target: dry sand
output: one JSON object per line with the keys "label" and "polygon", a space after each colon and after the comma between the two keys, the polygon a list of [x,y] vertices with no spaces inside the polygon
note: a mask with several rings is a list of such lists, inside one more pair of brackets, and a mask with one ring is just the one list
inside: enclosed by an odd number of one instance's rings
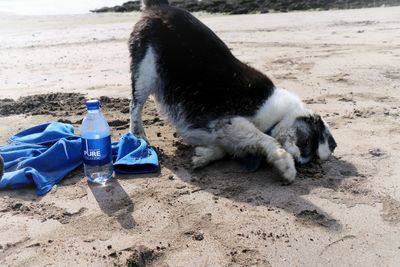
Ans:
{"label": "dry sand", "polygon": [[[37,197],[34,189],[0,192],[0,266],[106,266],[121,265],[142,266],[149,264],[160,266],[397,266],[400,262],[400,125],[400,8],[378,8],[374,9],[235,16],[200,16],[203,21],[218,33],[238,57],[265,72],[278,84],[299,94],[311,108],[323,114],[332,126],[339,147],[329,161],[300,169],[296,183],[287,187],[282,187],[267,165],[255,173],[244,173],[234,161],[226,159],[194,173],[189,170],[190,148],[183,143],[164,119],[158,115],[153,102],[149,102],[145,110],[145,126],[152,145],[158,147],[162,164],[161,174],[118,177],[106,188],[88,186],[79,168],[44,197]],[[0,130],[2,143],[17,130],[47,121],[68,120],[78,127],[84,113],[83,97],[108,96],[104,110],[113,128],[114,139],[127,131],[128,119],[127,109],[130,95],[127,38],[139,14],[95,14],[83,16],[31,17],[0,16],[0,98],[15,99],[0,101]],[[19,96],[31,96],[15,102]]]}

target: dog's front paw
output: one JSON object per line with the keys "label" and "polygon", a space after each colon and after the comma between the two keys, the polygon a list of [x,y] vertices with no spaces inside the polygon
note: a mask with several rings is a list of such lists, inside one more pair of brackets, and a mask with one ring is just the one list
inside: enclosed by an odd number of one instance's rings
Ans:
{"label": "dog's front paw", "polygon": [[201,157],[193,156],[192,159],[192,169],[195,170],[203,167],[207,165],[208,163],[209,162],[205,160],[205,159]]}
{"label": "dog's front paw", "polygon": [[275,151],[271,158],[271,162],[277,169],[281,175],[284,183],[286,185],[291,184],[295,180],[296,174],[296,170],[294,160],[291,154],[290,154],[286,151],[284,149],[280,148]]}
{"label": "dog's front paw", "polygon": [[135,137],[140,138],[144,140],[149,144],[149,141],[143,129],[143,128],[137,126],[137,124],[133,124],[131,123],[129,132],[135,136]]}
{"label": "dog's front paw", "polygon": [[150,143],[145,133],[143,132],[144,133],[136,132],[138,133],[133,133],[134,136],[138,138],[143,139],[145,141],[146,141],[147,144],[151,144]]}
{"label": "dog's front paw", "polygon": [[203,167],[207,165],[210,161],[210,159],[212,152],[209,148],[203,147],[196,147],[194,151],[194,154],[192,158],[192,168],[194,169],[198,169]]}

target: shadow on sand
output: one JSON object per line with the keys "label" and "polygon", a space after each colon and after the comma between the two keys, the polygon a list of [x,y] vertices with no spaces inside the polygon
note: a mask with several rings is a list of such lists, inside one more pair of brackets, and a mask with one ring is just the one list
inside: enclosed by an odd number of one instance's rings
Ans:
{"label": "shadow on sand", "polygon": [[309,165],[298,168],[298,174],[294,184],[287,186],[283,186],[276,173],[270,165],[263,164],[258,171],[250,173],[241,169],[238,163],[228,159],[216,162],[200,170],[192,171],[187,168],[177,168],[177,161],[182,166],[186,166],[190,165],[191,149],[185,147],[184,150],[177,150],[174,155],[161,155],[163,165],[175,172],[175,175],[184,181],[192,184],[199,188],[216,196],[231,199],[240,202],[248,203],[255,206],[263,205],[273,209],[274,208],[282,209],[296,216],[296,220],[298,220],[305,224],[312,224],[321,226],[331,231],[340,231],[343,227],[340,222],[328,214],[319,207],[308,200],[308,195],[315,190],[320,190],[323,195],[323,190],[331,189],[335,190],[339,188],[342,183],[345,179],[350,177],[359,176],[357,168],[351,163],[332,157],[328,161],[322,162],[314,162]]}
{"label": "shadow on sand", "polygon": [[[161,164],[175,172],[175,175],[184,181],[193,185],[216,196],[256,206],[262,205],[272,209],[276,208],[292,213],[301,223],[319,225],[331,231],[340,231],[343,227],[341,223],[311,201],[309,200],[313,195],[324,199],[324,194],[328,194],[333,191],[340,190],[341,185],[347,178],[361,176],[356,168],[352,163],[333,157],[324,162],[317,162],[299,168],[297,178],[291,186],[282,186],[277,174],[268,164],[263,164],[259,170],[252,173],[246,172],[240,168],[239,164],[231,160],[222,160],[197,171],[190,171],[191,148],[183,146],[172,155],[160,153]],[[133,201],[118,181],[126,177],[118,176],[106,186],[88,185],[103,212],[109,216],[115,218],[124,229],[131,229],[137,225],[132,215],[134,208]],[[6,197],[29,201],[38,201],[42,198],[36,195],[35,190],[29,189],[12,190],[0,191],[0,197]],[[60,184],[61,187],[75,184],[82,179],[81,170],[78,169]],[[149,178],[158,176],[158,174],[150,174]],[[312,191],[319,193],[309,196]],[[129,179],[135,178],[129,175]],[[325,195],[328,200],[329,195]]]}
{"label": "shadow on sand", "polygon": [[[130,179],[135,179],[135,175],[122,176],[124,175],[118,175],[104,186],[91,183],[86,184],[86,180],[83,176],[83,168],[80,167],[72,172],[47,194],[57,194],[60,189],[62,190],[68,187],[76,185],[75,189],[70,192],[81,191],[82,195],[77,196],[73,196],[74,199],[86,196],[86,188],[89,187],[102,212],[111,217],[116,219],[123,229],[131,229],[135,227],[136,223],[132,215],[134,208],[134,204],[130,196],[120,184],[119,180]],[[18,210],[20,206],[25,205],[24,202],[27,202],[26,206],[33,207],[28,203],[33,203],[34,207],[41,205],[40,202],[44,196],[37,196],[35,187],[30,187],[12,190],[8,189],[4,190],[0,190],[0,199],[4,198],[8,200],[5,205],[8,209],[4,208],[4,212],[13,209],[14,205]],[[158,177],[160,173],[151,173],[153,174],[140,175],[141,178],[149,178]],[[79,183],[84,179],[85,183]],[[0,204],[0,210],[2,207]]]}
{"label": "shadow on sand", "polygon": [[132,215],[133,210],[134,212],[134,203],[126,192],[120,184],[117,179],[114,179],[105,185],[98,185],[89,183],[89,187],[92,192],[102,211],[109,216],[115,218],[124,229],[131,229],[135,227],[136,223]]}
{"label": "shadow on sand", "polygon": [[[120,184],[119,180],[128,179],[133,179],[136,177],[132,175],[125,176],[123,175],[116,175],[116,177],[109,182],[105,186],[89,183],[88,185],[100,207],[103,212],[109,216],[115,218],[124,229],[131,229],[135,227],[136,223],[131,213],[134,211],[134,203],[129,195]],[[157,177],[160,173],[152,173],[150,174],[140,175],[141,178],[150,178]]]}

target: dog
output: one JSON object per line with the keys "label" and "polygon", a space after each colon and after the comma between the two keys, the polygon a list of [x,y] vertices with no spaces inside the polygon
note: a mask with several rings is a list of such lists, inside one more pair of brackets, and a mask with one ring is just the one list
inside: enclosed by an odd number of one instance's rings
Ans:
{"label": "dog", "polygon": [[142,124],[141,113],[146,100],[150,95],[154,96],[161,110],[169,119],[185,142],[195,147],[192,162],[194,168],[200,168],[227,155],[242,157],[249,154],[257,154],[265,156],[267,161],[277,169],[286,185],[292,183],[296,176],[296,163],[305,164],[316,158],[327,160],[337,145],[326,122],[320,116],[305,108],[299,98],[290,92],[277,87],[267,76],[237,59],[223,41],[209,28],[185,10],[170,6],[167,0],[143,0],[142,5],[142,16],[135,26],[129,40],[132,91],[130,132],[147,140]]}

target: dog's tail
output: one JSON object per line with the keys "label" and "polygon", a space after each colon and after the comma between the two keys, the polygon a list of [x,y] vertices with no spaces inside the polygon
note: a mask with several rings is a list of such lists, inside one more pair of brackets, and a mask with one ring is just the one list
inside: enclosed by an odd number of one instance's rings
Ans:
{"label": "dog's tail", "polygon": [[142,9],[144,9],[154,6],[165,5],[169,5],[169,4],[168,0],[141,0],[142,5]]}

